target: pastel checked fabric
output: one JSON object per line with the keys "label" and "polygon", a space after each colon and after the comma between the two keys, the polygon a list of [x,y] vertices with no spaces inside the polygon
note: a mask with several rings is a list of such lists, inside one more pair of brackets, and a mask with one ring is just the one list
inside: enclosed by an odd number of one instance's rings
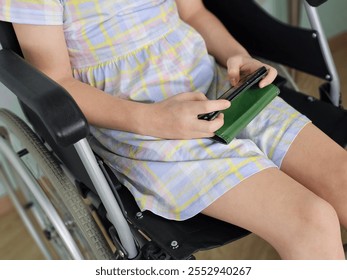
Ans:
{"label": "pastel checked fabric", "polygon": [[[0,0],[0,20],[28,24],[59,25],[63,26],[74,77],[115,96],[146,103],[157,102],[182,92],[200,91],[212,99],[229,86],[225,69],[219,66],[207,52],[205,44],[201,36],[192,28],[179,19],[175,2],[170,0],[31,0]],[[218,144],[208,139],[182,140],[168,140],[119,131],[92,127],[93,145],[96,152],[101,155],[131,192],[142,210],[149,210],[168,219],[183,220],[191,217],[200,212],[219,197],[245,179],[267,168],[279,167],[292,142],[300,131],[309,121],[279,98],[275,98],[229,145]]]}

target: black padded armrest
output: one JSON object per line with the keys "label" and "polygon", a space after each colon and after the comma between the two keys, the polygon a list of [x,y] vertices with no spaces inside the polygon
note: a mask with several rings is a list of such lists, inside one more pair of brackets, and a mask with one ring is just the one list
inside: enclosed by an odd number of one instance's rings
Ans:
{"label": "black padded armrest", "polygon": [[327,1],[328,0],[305,0],[309,3],[308,4],[314,7],[317,7],[321,5]]}
{"label": "black padded armrest", "polygon": [[10,50],[0,50],[0,82],[4,84],[9,90],[13,92],[24,105],[39,119],[44,126],[43,131],[44,129],[57,144],[65,147],[74,143],[87,136],[89,129],[87,122],[83,114],[75,102],[66,90],[32,66],[22,58]]}

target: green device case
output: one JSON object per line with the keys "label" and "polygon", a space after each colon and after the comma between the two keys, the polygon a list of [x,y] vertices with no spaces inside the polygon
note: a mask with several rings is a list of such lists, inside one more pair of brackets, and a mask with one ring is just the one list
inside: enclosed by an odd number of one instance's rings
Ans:
{"label": "green device case", "polygon": [[220,129],[215,132],[215,136],[211,138],[216,141],[224,144],[228,144],[237,136],[239,132],[251,122],[279,93],[280,92],[278,87],[272,84],[271,84],[263,88],[260,88],[255,86],[250,88],[246,90],[240,94],[231,102],[231,106],[227,109],[222,111],[224,114],[224,125]]}

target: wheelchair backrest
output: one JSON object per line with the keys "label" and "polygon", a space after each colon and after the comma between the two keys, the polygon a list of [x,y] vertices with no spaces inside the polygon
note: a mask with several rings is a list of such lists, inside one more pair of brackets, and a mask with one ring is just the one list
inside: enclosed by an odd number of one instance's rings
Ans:
{"label": "wheelchair backrest", "polygon": [[[332,77],[322,52],[318,37],[323,35],[314,30],[294,27],[279,21],[270,15],[253,0],[234,0],[230,1],[220,0],[204,0],[206,7],[219,18],[234,37],[253,55],[261,57],[305,72],[323,79],[330,81],[328,77]],[[317,1],[309,1],[317,5],[323,2],[319,0]]]}
{"label": "wheelchair backrest", "polygon": [[3,49],[6,49],[14,51],[14,52],[23,57],[22,52],[15,33],[12,24],[8,22],[4,22],[0,21],[0,43]]}

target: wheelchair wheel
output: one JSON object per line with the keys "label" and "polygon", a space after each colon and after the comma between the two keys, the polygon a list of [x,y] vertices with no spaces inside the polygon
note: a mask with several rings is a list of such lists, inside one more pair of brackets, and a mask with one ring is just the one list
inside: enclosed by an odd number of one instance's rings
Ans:
{"label": "wheelchair wheel", "polygon": [[8,146],[13,156],[6,155],[0,148],[0,156],[5,154],[3,164],[0,160],[0,173],[11,198],[26,226],[46,258],[61,259],[113,259],[114,257],[110,247],[83,199],[70,179],[57,160],[27,124],[18,117],[5,109],[0,109],[0,140]]}

